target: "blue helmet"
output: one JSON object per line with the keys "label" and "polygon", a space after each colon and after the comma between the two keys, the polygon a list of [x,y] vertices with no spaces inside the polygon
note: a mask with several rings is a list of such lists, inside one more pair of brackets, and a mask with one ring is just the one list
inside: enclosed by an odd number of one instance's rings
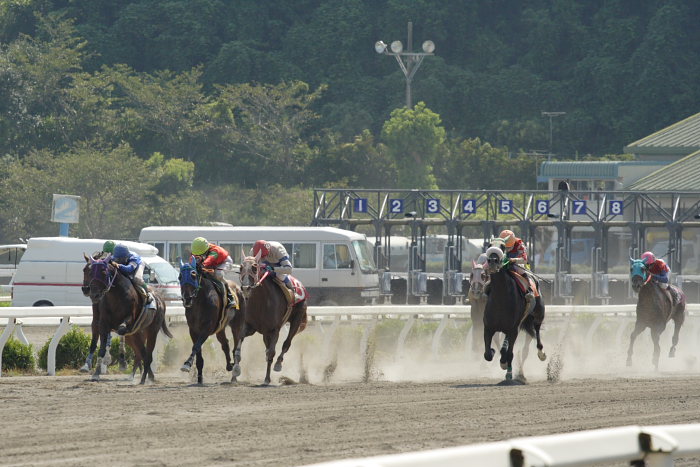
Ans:
{"label": "blue helmet", "polygon": [[129,251],[127,247],[125,245],[121,244],[117,244],[114,248],[112,255],[116,260],[121,260],[126,259],[129,255]]}

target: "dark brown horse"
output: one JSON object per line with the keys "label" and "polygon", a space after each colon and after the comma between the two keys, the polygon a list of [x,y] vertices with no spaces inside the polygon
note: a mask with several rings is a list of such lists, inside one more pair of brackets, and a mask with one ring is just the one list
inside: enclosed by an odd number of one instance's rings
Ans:
{"label": "dark brown horse", "polygon": [[[181,368],[182,371],[189,372],[196,355],[197,377],[198,384],[202,384],[202,371],[204,363],[201,348],[208,337],[214,334],[220,343],[226,359],[226,370],[232,372],[231,353],[225,329],[228,324],[233,334],[234,350],[238,343],[243,322],[243,310],[234,308],[223,309],[223,300],[222,295],[215,286],[213,279],[204,274],[193,258],[190,263],[181,263],[180,270],[180,283],[182,298],[191,339],[193,343],[192,352]],[[227,281],[235,295],[239,307],[243,306],[243,296],[238,286],[231,281]],[[236,382],[237,375],[233,372],[231,382]]]}
{"label": "dark brown horse", "polygon": [[263,335],[263,340],[266,348],[267,370],[264,384],[269,385],[271,367],[275,354],[280,331],[286,322],[290,323],[289,333],[283,344],[281,352],[274,366],[275,371],[281,371],[284,354],[288,351],[292,340],[299,330],[305,328],[307,316],[307,306],[305,300],[294,305],[288,314],[287,300],[284,293],[276,282],[259,264],[260,256],[254,257],[243,255],[240,270],[242,288],[245,301],[244,322],[240,340],[237,345],[234,356],[234,375],[240,375],[241,348],[244,338],[258,332]]}
{"label": "dark brown horse", "polygon": [[634,342],[637,336],[649,326],[654,347],[652,363],[657,371],[660,354],[660,348],[659,341],[661,333],[665,330],[668,321],[672,319],[674,323],[674,333],[672,339],[672,345],[669,352],[669,357],[673,359],[679,338],[679,333],[685,319],[686,300],[684,294],[677,288],[678,303],[674,305],[672,297],[656,283],[650,280],[646,268],[641,260],[630,259],[631,265],[630,272],[632,287],[638,294],[638,299],[636,307],[636,320],[634,329],[631,333],[627,359],[627,365],[631,367]]}
{"label": "dark brown horse", "polygon": [[[90,298],[93,303],[98,305],[99,313],[100,348],[98,355],[98,361],[92,379],[96,381],[100,379],[100,374],[106,370],[104,360],[106,352],[106,344],[110,331],[116,330],[123,321],[134,312],[142,312],[144,299],[136,290],[132,282],[107,260],[95,260],[85,254],[86,265],[83,270],[84,276],[84,283],[88,289]],[[144,384],[147,377],[154,381],[154,377],[151,367],[153,350],[155,346],[158,332],[162,330],[169,337],[173,338],[165,322],[165,304],[159,296],[155,296],[156,304],[156,312],[150,312],[141,319],[137,319],[136,324],[141,329],[126,336],[126,341],[134,351],[136,361],[141,360],[143,364],[143,370],[140,383]]]}
{"label": "dark brown horse", "polygon": [[503,264],[504,254],[500,248],[495,246],[487,249],[486,253],[490,280],[490,288],[484,314],[484,336],[485,350],[484,357],[487,361],[491,361],[495,353],[494,349],[490,347],[495,333],[500,331],[506,335],[500,352],[501,356],[500,360],[501,368],[507,370],[506,380],[512,380],[512,370],[513,350],[520,329],[524,330],[528,335],[537,339],[538,356],[543,362],[546,358],[540,336],[540,328],[544,319],[545,309],[541,296],[537,297],[534,308],[531,312],[527,312],[525,299],[517,284],[515,279]]}

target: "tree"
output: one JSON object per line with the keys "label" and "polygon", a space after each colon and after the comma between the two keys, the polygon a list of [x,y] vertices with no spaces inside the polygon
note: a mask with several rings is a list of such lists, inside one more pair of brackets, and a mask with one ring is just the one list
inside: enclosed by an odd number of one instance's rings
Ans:
{"label": "tree", "polygon": [[397,168],[399,188],[412,188],[433,189],[437,187],[432,170],[432,164],[438,153],[442,150],[445,139],[445,131],[441,124],[440,116],[427,108],[424,102],[419,102],[414,109],[400,108],[393,110],[390,120],[386,121],[382,130],[382,140],[386,146],[388,153],[394,160]]}

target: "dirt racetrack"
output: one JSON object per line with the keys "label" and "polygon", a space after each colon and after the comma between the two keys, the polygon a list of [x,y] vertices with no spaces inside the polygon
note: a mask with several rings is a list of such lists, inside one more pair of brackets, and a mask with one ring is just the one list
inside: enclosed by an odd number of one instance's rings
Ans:
{"label": "dirt racetrack", "polygon": [[[95,384],[83,376],[35,377],[12,377],[0,379],[0,465],[199,465],[294,466],[335,459],[411,451],[501,440],[513,437],[549,434],[616,426],[687,423],[700,422],[700,378],[669,375],[660,377],[575,379],[554,384],[543,381],[517,386],[498,386],[496,378],[440,382],[379,382],[318,385],[296,384],[263,387],[247,384],[234,386],[215,382],[198,388],[177,375],[163,376],[154,385],[134,386],[119,374]],[[686,459],[676,465],[700,465],[700,459]]]}

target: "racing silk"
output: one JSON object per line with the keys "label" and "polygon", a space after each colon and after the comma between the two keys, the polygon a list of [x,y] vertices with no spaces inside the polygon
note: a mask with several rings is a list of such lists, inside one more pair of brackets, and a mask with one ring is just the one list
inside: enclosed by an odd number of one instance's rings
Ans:
{"label": "racing silk", "polygon": [[[267,256],[260,258],[261,263],[272,267],[277,274],[286,275],[292,273],[292,265],[286,250],[282,244],[274,241],[268,242],[270,246],[270,250]],[[252,248],[250,254],[253,255]],[[283,279],[284,275],[280,278]]]}
{"label": "racing silk", "polygon": [[659,282],[668,283],[669,281],[669,277],[670,269],[666,263],[661,259],[657,259],[657,260],[647,266],[647,268],[652,275],[655,280]]}
{"label": "racing silk", "polygon": [[526,264],[528,261],[527,254],[527,250],[525,244],[521,239],[517,238],[514,246],[510,250],[506,252],[507,257],[511,259],[522,258]]}
{"label": "racing silk", "polygon": [[142,264],[142,258],[137,254],[130,252],[124,264],[118,262],[119,271],[123,273],[128,276],[133,275],[139,268]]}
{"label": "racing silk", "polygon": [[202,265],[204,268],[213,269],[222,264],[229,258],[229,253],[223,248],[217,245],[213,244],[209,244],[209,248],[204,255],[204,260],[202,261]]}

